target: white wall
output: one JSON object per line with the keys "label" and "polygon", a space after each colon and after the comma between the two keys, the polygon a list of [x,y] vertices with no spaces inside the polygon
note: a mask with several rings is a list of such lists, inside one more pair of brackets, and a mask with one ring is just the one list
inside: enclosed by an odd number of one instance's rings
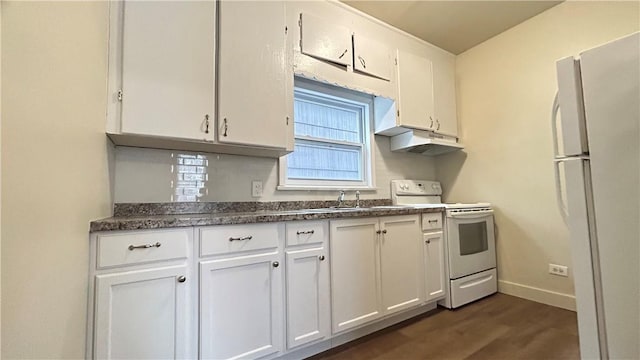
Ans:
{"label": "white wall", "polygon": [[501,291],[569,308],[575,307],[572,271],[569,278],[548,275],[548,263],[572,266],[567,227],[562,220],[556,203],[552,162],[552,137],[550,123],[550,111],[556,88],[555,65],[556,60],[640,29],[640,10],[638,2],[579,2],[569,1],[555,7],[457,56],[457,96],[461,138],[466,147],[465,151],[441,157],[437,160],[437,178],[442,181],[447,201],[488,201],[494,204],[498,229],[498,269]]}
{"label": "white wall", "polygon": [[[332,200],[337,198],[337,191],[279,191],[275,189],[278,184],[278,160],[274,159],[216,154],[201,154],[208,162],[206,169],[208,180],[200,191],[203,195],[198,201],[277,201],[300,200]],[[177,154],[194,154],[184,152],[121,147],[116,150],[115,163],[115,202],[168,202],[174,200],[176,175],[175,169]],[[406,153],[394,153],[389,150],[389,137],[375,136],[374,142],[375,162],[375,176],[377,191],[362,191],[362,199],[390,198],[390,180],[408,178],[431,180],[435,178],[435,161],[431,158],[418,154]],[[251,180],[263,181],[264,195],[260,198],[251,198]],[[347,200],[355,199],[353,193],[347,193]]]}
{"label": "white wall", "polygon": [[88,275],[88,229],[90,220],[110,215],[110,206],[107,141],[104,132],[106,89],[106,54],[108,2],[6,2],[2,1],[2,124],[1,152],[2,158],[1,230],[2,242],[2,359],[23,358],[84,358]]}

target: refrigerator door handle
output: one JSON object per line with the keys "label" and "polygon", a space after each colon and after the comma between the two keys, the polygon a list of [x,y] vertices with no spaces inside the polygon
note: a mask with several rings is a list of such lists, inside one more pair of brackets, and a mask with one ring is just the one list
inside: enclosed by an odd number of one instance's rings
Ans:
{"label": "refrigerator door handle", "polygon": [[564,201],[562,197],[561,181],[560,174],[560,163],[563,161],[560,159],[555,159],[554,162],[555,182],[556,192],[556,196],[559,209],[560,209],[563,220],[566,225],[568,222],[568,206]]}
{"label": "refrigerator door handle", "polygon": [[557,203],[562,215],[563,220],[566,224],[568,220],[568,208],[562,197],[562,192],[560,174],[560,163],[562,158],[559,153],[559,149],[557,131],[557,115],[560,109],[559,102],[559,91],[556,91],[552,107],[551,117],[552,139],[553,144],[554,164],[555,182]]}
{"label": "refrigerator door handle", "polygon": [[560,158],[558,141],[557,126],[557,116],[560,109],[559,100],[559,91],[556,91],[552,107],[551,117],[552,137],[553,147],[554,153],[554,159]]}

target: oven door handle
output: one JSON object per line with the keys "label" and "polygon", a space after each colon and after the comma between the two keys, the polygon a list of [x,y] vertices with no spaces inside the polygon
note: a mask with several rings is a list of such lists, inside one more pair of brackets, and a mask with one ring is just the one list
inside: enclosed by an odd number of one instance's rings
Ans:
{"label": "oven door handle", "polygon": [[495,212],[491,209],[489,210],[474,211],[466,212],[449,212],[446,216],[453,218],[480,218],[494,213]]}

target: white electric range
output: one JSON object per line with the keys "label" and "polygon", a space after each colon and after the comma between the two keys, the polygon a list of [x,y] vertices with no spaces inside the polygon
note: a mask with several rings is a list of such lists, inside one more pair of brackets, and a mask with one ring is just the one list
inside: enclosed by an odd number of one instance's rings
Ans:
{"label": "white electric range", "polygon": [[[497,292],[496,256],[493,211],[490,203],[456,204],[443,204],[441,199],[442,189],[439,182],[422,180],[392,180],[391,185],[391,197],[394,205],[421,208],[445,206],[445,216],[443,229],[445,242],[445,277],[448,281],[445,299],[438,303],[448,308],[455,308]],[[430,231],[431,227],[423,224],[423,231]]]}

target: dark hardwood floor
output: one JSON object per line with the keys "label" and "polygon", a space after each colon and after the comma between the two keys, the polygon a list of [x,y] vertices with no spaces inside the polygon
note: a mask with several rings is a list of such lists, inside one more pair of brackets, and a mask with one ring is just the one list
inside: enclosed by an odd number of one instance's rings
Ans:
{"label": "dark hardwood floor", "polygon": [[453,311],[440,308],[423,316],[409,320],[313,357],[314,360],[369,359],[385,360],[398,359],[579,359],[579,352],[576,314],[570,311],[503,294],[495,294],[491,296]]}

